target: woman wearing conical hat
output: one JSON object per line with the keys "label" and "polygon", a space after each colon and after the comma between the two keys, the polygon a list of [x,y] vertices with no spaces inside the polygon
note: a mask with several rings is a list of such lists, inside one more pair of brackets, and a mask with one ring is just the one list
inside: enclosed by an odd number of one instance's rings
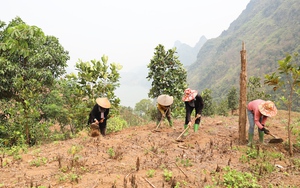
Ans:
{"label": "woman wearing conical hat", "polygon": [[173,127],[173,124],[171,116],[171,107],[170,109],[172,102],[173,104],[173,97],[168,95],[163,94],[163,95],[158,96],[157,101],[157,107],[158,111],[157,118],[157,125],[163,118],[167,117],[167,119],[169,123],[170,127]]}
{"label": "woman wearing conical hat", "polygon": [[248,146],[252,147],[253,141],[254,129],[255,123],[258,127],[259,139],[262,144],[264,140],[264,134],[269,134],[269,130],[265,128],[265,124],[267,120],[268,117],[272,117],[276,115],[277,113],[277,109],[275,105],[272,101],[265,101],[260,99],[256,99],[248,103],[247,108],[248,119],[249,123],[248,140]]}
{"label": "woman wearing conical hat", "polygon": [[[186,112],[184,128],[186,129],[188,125],[191,121],[191,115],[193,110],[195,109],[195,117],[196,117],[194,125],[194,132],[197,132],[199,128],[199,124],[201,120],[201,116],[204,105],[203,99],[200,95],[196,90],[191,90],[190,88],[186,88],[184,92],[184,96],[182,98],[185,104],[185,108]],[[189,134],[188,133],[186,130],[185,135]]]}
{"label": "woman wearing conical hat", "polygon": [[111,105],[108,99],[106,98],[97,98],[96,101],[96,103],[93,108],[89,115],[89,119],[88,124],[90,124],[95,123],[99,125],[99,127],[101,135],[105,136],[106,134],[106,125],[109,113],[109,109]]}

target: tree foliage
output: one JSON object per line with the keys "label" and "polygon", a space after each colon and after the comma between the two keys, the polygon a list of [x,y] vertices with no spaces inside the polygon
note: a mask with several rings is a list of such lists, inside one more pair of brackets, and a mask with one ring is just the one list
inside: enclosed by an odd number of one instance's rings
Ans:
{"label": "tree foliage", "polygon": [[299,100],[300,90],[300,67],[298,55],[296,52],[293,56],[289,54],[286,55],[285,59],[281,60],[278,61],[279,66],[277,70],[279,71],[277,72],[273,72],[273,73],[269,75],[270,74],[265,75],[265,80],[264,82],[265,84],[273,86],[273,91],[277,91],[279,88],[283,90],[285,94],[281,98],[282,102],[287,106],[288,112],[288,135],[289,149],[290,155],[293,155],[293,148],[291,140],[291,132],[293,128],[292,124],[291,123],[291,114],[292,106],[294,102]]}
{"label": "tree foliage", "polygon": [[114,63],[108,64],[108,56],[103,55],[100,60],[92,60],[89,62],[84,62],[80,59],[76,64],[76,69],[79,73],[77,75],[73,73],[66,76],[68,78],[75,81],[82,92],[82,95],[87,97],[91,106],[94,104],[97,97],[107,97],[111,102],[115,112],[117,112],[118,107],[120,103],[120,99],[115,95],[115,91],[117,87],[121,84],[119,83],[120,75],[119,70],[123,69],[120,64]]}
{"label": "tree foliage", "polygon": [[0,57],[0,98],[13,98],[19,101],[24,101],[21,94],[24,89],[25,94],[30,91],[35,93],[44,91],[47,86],[52,86],[54,79],[62,75],[65,71],[66,63],[69,58],[68,52],[60,45],[58,39],[52,36],[46,36],[41,29],[35,26],[30,26],[17,17],[6,27],[2,25],[1,30]]}
{"label": "tree foliage", "polygon": [[234,87],[232,87],[229,91],[227,95],[228,108],[231,110],[231,114],[233,114],[233,111],[238,109],[239,100],[238,98],[237,89]]}
{"label": "tree foliage", "polygon": [[211,116],[215,114],[215,110],[212,98],[212,91],[209,89],[204,89],[206,90],[202,91],[201,95],[203,99],[204,105],[204,107],[202,113],[205,116]]}
{"label": "tree foliage", "polygon": [[10,117],[0,126],[5,126],[8,122],[13,128],[9,134],[9,141],[18,140],[26,136],[26,143],[33,143],[32,138],[37,137],[37,133],[41,133],[40,129],[42,126],[38,124],[40,120],[40,115],[41,111],[39,105],[44,96],[49,92],[49,88],[53,85],[55,79],[62,75],[65,71],[66,63],[69,58],[68,52],[61,46],[57,38],[45,35],[43,31],[36,26],[29,26],[18,17],[17,17],[7,25],[1,22],[0,27],[0,37],[1,41],[0,46],[0,98],[6,101],[3,103],[10,103],[13,108],[9,106],[2,108],[3,112]]}
{"label": "tree foliage", "polygon": [[253,76],[251,76],[248,81],[247,86],[247,98],[248,102],[254,100],[258,99],[262,99],[265,100],[270,99],[271,95],[270,94],[266,94],[265,91],[262,90],[261,78]]}
{"label": "tree foliage", "polygon": [[68,126],[73,134],[74,134],[83,129],[87,124],[88,116],[90,109],[86,100],[83,100],[84,96],[83,92],[77,85],[77,83],[69,79],[63,78],[58,80],[49,93],[46,97],[41,105],[41,109],[43,113],[43,118],[46,120],[54,121],[60,125],[60,131],[65,134],[66,126]]}
{"label": "tree foliage", "polygon": [[216,108],[216,114],[219,115],[224,116],[228,116],[228,103],[227,99],[221,99],[221,102],[220,100]]}
{"label": "tree foliage", "polygon": [[181,100],[183,94],[183,90],[187,88],[187,83],[186,81],[187,77],[187,73],[182,64],[178,59],[178,56],[176,56],[176,49],[174,48],[166,51],[163,45],[159,44],[155,49],[154,55],[147,67],[149,68],[148,76],[146,77],[149,81],[152,80],[152,86],[148,94],[149,98],[156,98],[162,94],[167,94],[174,97],[174,101],[172,107],[176,115],[177,109],[183,108],[183,104]]}
{"label": "tree foliage", "polygon": [[150,119],[151,117],[151,112],[154,108],[155,110],[155,105],[152,103],[154,102],[149,99],[143,99],[137,103],[136,104],[134,110],[134,112],[138,114],[138,115],[147,119]]}
{"label": "tree foliage", "polygon": [[[0,113],[0,146],[9,147],[14,145],[29,144],[33,144],[50,140],[65,139],[69,137],[86,127],[89,113],[95,102],[95,97],[109,97],[113,107],[111,114],[117,114],[118,106],[121,100],[114,94],[115,90],[119,85],[120,71],[121,65],[114,63],[108,64],[108,57],[104,55],[100,60],[93,60],[89,62],[80,61],[76,63],[78,74],[72,73],[63,77],[69,56],[67,51],[60,45],[58,39],[53,36],[46,36],[41,29],[35,26],[29,26],[18,17],[7,25],[0,21],[0,101],[1,108]],[[109,126],[108,131],[117,131],[129,125],[120,116],[109,120],[108,124],[113,123]],[[54,131],[49,129],[54,125]]]}
{"label": "tree foliage", "polygon": [[184,90],[187,86],[186,80],[187,76],[186,71],[176,55],[174,54],[176,53],[175,49],[170,49],[166,51],[165,50],[163,45],[159,44],[155,49],[154,55],[147,67],[149,68],[148,76],[146,77],[149,81],[152,80],[152,86],[148,94],[149,98],[155,98],[162,94],[167,94],[172,96],[175,98],[181,98]]}

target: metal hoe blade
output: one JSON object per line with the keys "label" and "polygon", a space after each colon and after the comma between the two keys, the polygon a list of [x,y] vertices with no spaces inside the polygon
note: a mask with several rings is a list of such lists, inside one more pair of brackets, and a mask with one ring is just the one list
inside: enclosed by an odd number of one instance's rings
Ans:
{"label": "metal hoe blade", "polygon": [[283,139],[281,138],[274,138],[270,140],[269,143],[282,143],[283,141]]}
{"label": "metal hoe blade", "polygon": [[279,138],[274,135],[270,133],[268,134],[271,135],[273,137],[275,137],[268,142],[270,143],[282,143],[283,141],[283,139],[281,138]]}

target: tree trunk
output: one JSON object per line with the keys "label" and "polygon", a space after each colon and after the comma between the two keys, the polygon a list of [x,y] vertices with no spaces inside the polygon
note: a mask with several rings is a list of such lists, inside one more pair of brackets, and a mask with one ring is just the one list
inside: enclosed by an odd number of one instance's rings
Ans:
{"label": "tree trunk", "polygon": [[239,140],[242,144],[246,143],[246,124],[247,120],[246,113],[247,92],[247,77],[246,64],[247,66],[246,54],[245,45],[243,41],[242,46],[242,50],[240,51],[241,57],[241,64],[240,83],[240,90],[239,109]]}
{"label": "tree trunk", "polygon": [[292,105],[292,101],[293,97],[292,99],[293,93],[293,86],[291,86],[291,88],[288,104],[288,138],[289,148],[289,152],[290,156],[293,156],[293,145],[291,139],[291,130],[292,132],[291,123],[291,117]]}

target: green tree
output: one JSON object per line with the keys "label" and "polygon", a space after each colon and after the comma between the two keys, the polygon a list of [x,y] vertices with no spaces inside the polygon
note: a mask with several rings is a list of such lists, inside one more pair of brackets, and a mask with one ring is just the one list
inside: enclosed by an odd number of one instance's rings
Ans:
{"label": "green tree", "polygon": [[226,116],[228,116],[228,101],[225,99],[221,99],[221,100],[218,104],[216,109],[216,113],[219,115]]}
{"label": "green tree", "polygon": [[233,115],[234,110],[238,109],[239,100],[238,99],[237,89],[234,87],[232,87],[229,91],[227,95],[227,100],[229,109],[231,109],[231,114]]}
{"label": "green tree", "polygon": [[209,89],[204,89],[206,90],[202,91],[201,96],[203,98],[204,106],[202,113],[205,116],[211,116],[215,114],[215,105],[213,104],[212,95],[212,91]]}
{"label": "green tree", "polygon": [[145,118],[149,118],[149,120],[151,116],[151,112],[154,108],[155,110],[155,107],[153,103],[150,99],[142,99],[140,102],[136,103],[134,110],[136,114],[137,113],[140,116]]}
{"label": "green tree", "polygon": [[262,89],[261,78],[253,76],[251,76],[248,81],[247,86],[247,100],[250,101],[257,99],[261,99],[265,100],[270,99],[271,96],[270,95],[265,93],[265,91],[261,91]]}
{"label": "green tree", "polygon": [[179,105],[182,105],[181,97],[182,97],[184,89],[188,88],[187,87],[187,83],[186,81],[187,77],[187,73],[182,64],[178,59],[178,56],[175,55],[176,51],[176,48],[170,49],[166,51],[163,45],[159,44],[155,49],[154,55],[147,67],[149,68],[148,76],[146,77],[149,81],[152,80],[152,86],[148,94],[149,98],[156,98],[162,94],[167,94],[174,97],[174,102],[172,106],[174,108]]}
{"label": "green tree", "polygon": [[47,96],[41,105],[41,108],[44,113],[44,118],[47,120],[54,120],[59,123],[61,132],[67,137],[69,131],[64,130],[66,125],[70,126],[71,130],[73,134],[81,130],[87,125],[88,115],[91,109],[88,107],[87,100],[84,100],[84,92],[78,87],[76,82],[72,80],[62,78],[62,79],[58,80],[55,85],[51,91]]}
{"label": "green tree", "polygon": [[[52,36],[46,36],[41,29],[36,26],[29,26],[18,17],[16,19],[12,20],[8,26],[2,25],[0,35],[1,42],[0,45],[0,71],[0,83],[1,87],[0,88],[1,98],[13,98],[19,101],[24,101],[20,96],[20,87],[26,88],[30,91],[37,92],[43,91],[46,86],[52,85],[54,79],[65,73],[65,68],[69,59],[69,55],[59,43],[58,39]],[[34,87],[38,81],[41,85],[41,87]],[[22,84],[18,83],[21,81]]]}
{"label": "green tree", "polygon": [[[291,132],[293,128],[291,124],[291,117],[292,105],[298,98],[300,94],[300,71],[299,58],[297,53],[296,52],[293,56],[289,54],[286,55],[285,59],[281,60],[278,61],[279,66],[277,70],[279,71],[277,72],[273,72],[271,75],[267,74],[265,76],[265,80],[264,82],[265,84],[273,86],[273,90],[276,91],[280,88],[284,92],[284,96],[281,97],[281,98],[283,102],[287,107],[288,111],[288,124],[287,126],[288,130],[288,134],[289,152],[292,157],[293,153],[293,147],[291,139]],[[294,96],[296,93],[296,97]]]}
{"label": "green tree", "polygon": [[111,102],[114,113],[116,113],[120,103],[120,99],[115,95],[115,90],[120,85],[119,81],[120,77],[119,71],[123,68],[120,64],[114,63],[108,64],[108,56],[102,55],[101,60],[92,60],[89,62],[84,62],[80,60],[76,64],[76,69],[79,73],[77,75],[73,73],[66,76],[68,78],[73,80],[77,82],[79,88],[83,91],[83,95],[87,97],[90,106],[94,105],[96,97],[107,97]]}
{"label": "green tree", "polygon": [[[10,111],[11,116],[20,116],[11,118],[19,119],[19,122],[15,121],[11,122],[15,130],[12,130],[12,135],[17,132],[19,134],[25,134],[27,142],[28,144],[38,131],[39,116],[40,116],[39,102],[48,91],[53,84],[55,79],[65,73],[65,68],[69,59],[68,53],[59,43],[58,39],[53,36],[46,36],[42,30],[36,26],[29,26],[18,17],[17,17],[7,25],[1,21],[0,26],[0,37],[1,41],[0,46],[0,99],[4,99],[9,103],[18,107],[20,111],[14,111],[15,109],[6,108],[4,111]],[[21,135],[15,135],[17,140]]]}
{"label": "green tree", "polygon": [[130,127],[131,126],[141,125],[145,123],[146,122],[144,118],[142,118],[134,113],[132,108],[130,107],[128,107],[120,106],[120,117],[126,121],[128,126]]}

